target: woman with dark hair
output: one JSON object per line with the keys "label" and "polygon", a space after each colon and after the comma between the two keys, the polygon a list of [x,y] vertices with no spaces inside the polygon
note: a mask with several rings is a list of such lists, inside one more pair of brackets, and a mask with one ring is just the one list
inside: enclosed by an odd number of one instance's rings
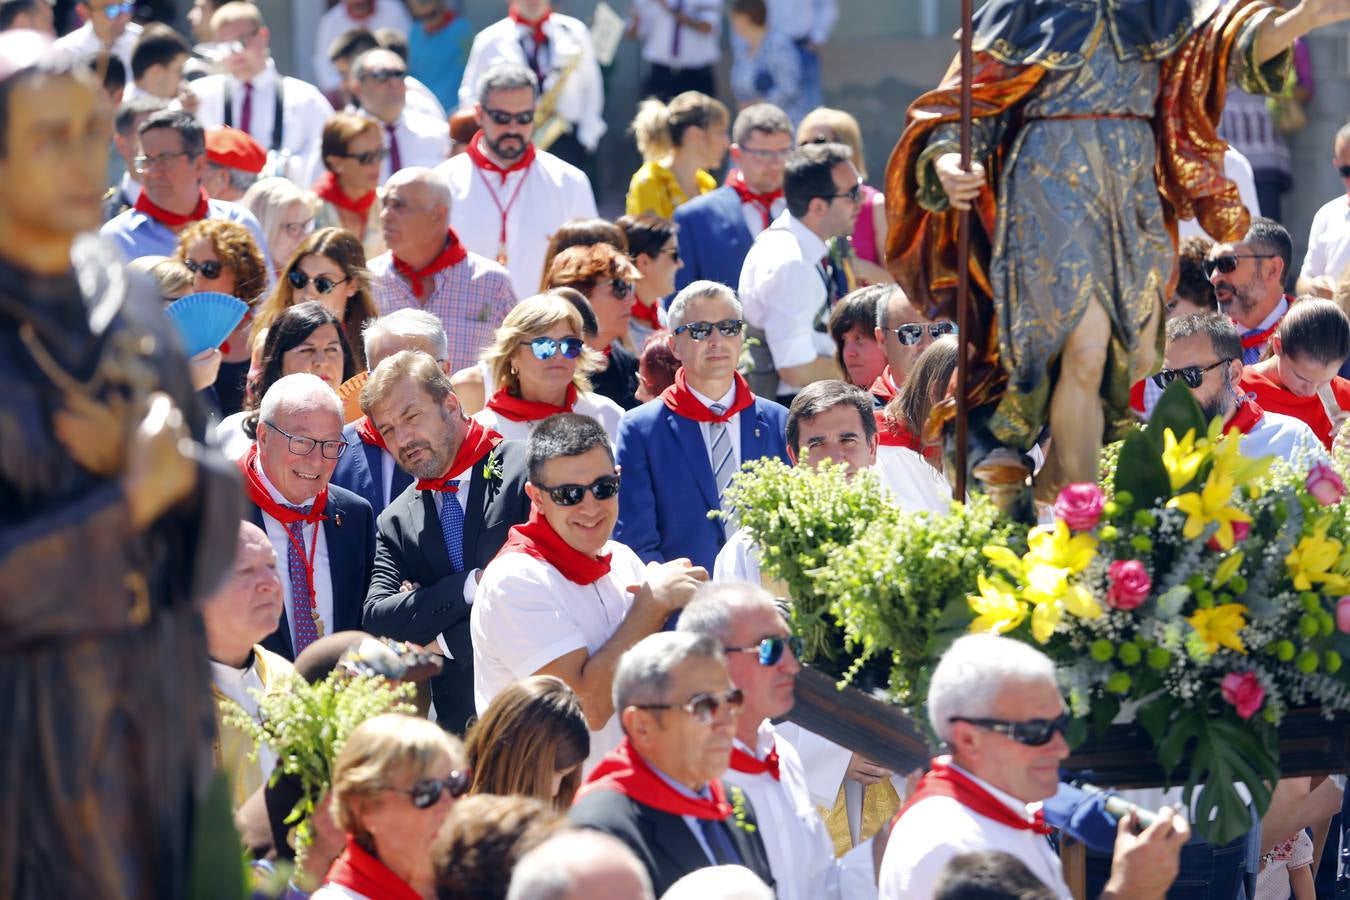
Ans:
{"label": "woman with dark hair", "polygon": [[272,324],[262,349],[258,379],[251,385],[244,409],[224,419],[217,427],[216,433],[223,452],[230,460],[242,457],[256,437],[259,404],[269,388],[285,375],[306,372],[316,375],[334,389],[356,373],[354,360],[337,318],[318,301],[310,301],[287,308]]}
{"label": "woman with dark hair", "polygon": [[831,312],[828,329],[836,348],[835,358],[848,382],[867,390],[885,370],[887,363],[884,347],[876,338],[877,320],[876,310],[878,301],[889,297],[895,287],[889,284],[863,287],[848,294],[837,303]]}
{"label": "woman with dark hair", "polygon": [[630,334],[635,345],[641,347],[650,333],[665,327],[663,300],[675,292],[675,274],[681,267],[677,238],[678,226],[663,216],[645,214],[634,216],[622,216],[616,223],[626,236],[628,244],[628,255],[642,277],[635,283],[635,299],[630,326]]}
{"label": "woman with dark hair", "polygon": [[543,263],[540,290],[545,291],[549,288],[547,274],[555,257],[560,253],[572,247],[585,247],[597,244],[607,244],[624,253],[628,251],[627,239],[623,230],[614,222],[600,218],[584,218],[569,220],[559,227],[550,238]]}
{"label": "woman with dark hair", "polygon": [[1270,340],[1270,354],[1265,360],[1244,368],[1239,383],[1242,390],[1254,393],[1256,401],[1265,412],[1291,416],[1307,423],[1328,450],[1350,411],[1350,382],[1337,374],[1350,352],[1350,320],[1333,300],[1305,297],[1290,306]]}
{"label": "woman with dark hair", "polygon": [[625,254],[606,244],[597,244],[587,247],[573,247],[559,254],[550,265],[546,280],[549,289],[568,287],[578,291],[589,301],[599,327],[596,337],[587,339],[587,345],[604,355],[604,368],[592,374],[591,382],[594,392],[612,400],[625,410],[636,407],[637,363],[630,334],[635,283],[642,275]]}

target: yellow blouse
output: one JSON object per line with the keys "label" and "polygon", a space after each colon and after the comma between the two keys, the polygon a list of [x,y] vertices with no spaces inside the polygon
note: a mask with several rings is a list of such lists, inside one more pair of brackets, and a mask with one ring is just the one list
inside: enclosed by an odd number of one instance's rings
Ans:
{"label": "yellow blouse", "polygon": [[[657,161],[648,161],[642,165],[632,177],[626,201],[626,214],[633,215],[652,213],[667,218],[671,217],[675,208],[689,199],[680,186],[672,170]],[[716,179],[709,173],[701,169],[695,173],[700,195],[714,190],[717,186]]]}

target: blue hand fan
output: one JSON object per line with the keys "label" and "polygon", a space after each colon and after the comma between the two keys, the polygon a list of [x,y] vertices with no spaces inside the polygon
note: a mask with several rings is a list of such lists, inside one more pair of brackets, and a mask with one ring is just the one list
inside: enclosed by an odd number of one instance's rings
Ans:
{"label": "blue hand fan", "polygon": [[192,357],[206,350],[219,347],[243,319],[248,309],[248,304],[234,297],[220,292],[201,292],[185,296],[167,306],[164,312],[178,329],[187,355]]}

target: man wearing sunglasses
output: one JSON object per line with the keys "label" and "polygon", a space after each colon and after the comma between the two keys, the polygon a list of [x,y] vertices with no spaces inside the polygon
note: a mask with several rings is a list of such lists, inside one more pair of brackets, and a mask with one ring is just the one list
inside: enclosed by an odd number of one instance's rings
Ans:
{"label": "man wearing sunglasses", "polygon": [[1242,349],[1241,360],[1244,364],[1253,364],[1262,358],[1271,337],[1293,299],[1283,292],[1292,256],[1292,243],[1289,235],[1282,225],[1267,218],[1255,218],[1241,242],[1214,244],[1203,268],[1215,291],[1220,311],[1231,318],[1239,330]]}
{"label": "man wearing sunglasses", "polygon": [[728,768],[744,694],[729,678],[726,657],[714,637],[680,632],[665,632],[647,637],[623,655],[613,679],[613,707],[622,722],[624,739],[590,774],[568,816],[573,825],[608,833],[626,843],[647,869],[658,897],[685,874],[714,865],[740,865],[752,870],[769,887],[776,887],[761,831],[776,824],[766,817],[760,821],[745,791],[728,791],[721,778]]}
{"label": "man wearing sunglasses", "polygon": [[324,635],[359,628],[374,555],[374,541],[370,505],[358,495],[329,483],[339,458],[350,449],[342,439],[342,405],[335,392],[316,376],[306,373],[285,376],[268,389],[260,405],[256,441],[239,463],[247,502],[246,518],[264,529],[283,569],[284,608],[278,628],[262,642],[264,647],[292,661],[301,651]]}
{"label": "man wearing sunglasses", "polygon": [[914,306],[901,288],[896,286],[877,303],[875,337],[884,349],[888,367],[869,389],[882,406],[895,397],[919,355],[938,338],[956,331],[955,323],[948,319],[930,321]]}
{"label": "man wearing sunglasses", "polygon": [[525,488],[531,502],[530,521],[514,527],[500,553],[484,570],[470,613],[473,651],[475,703],[480,714],[500,691],[515,680],[544,673],[561,678],[576,692],[592,733],[587,769],[621,742],[622,734],[611,691],[615,669],[623,653],[643,638],[660,630],[671,614],[685,605],[708,573],[684,559],[648,566],[623,543],[610,539],[618,514],[620,477],[605,429],[594,419],[576,414],[557,414],[542,421],[528,437],[528,483]]}
{"label": "man wearing sunglasses", "polygon": [[727,523],[706,518],[709,510],[721,509],[723,494],[733,475],[748,461],[765,457],[788,459],[784,436],[788,411],[778,404],[755,396],[736,369],[745,340],[741,305],[730,288],[712,281],[698,281],[681,290],[670,305],[666,319],[673,335],[673,352],[681,364],[673,383],[659,398],[624,414],[617,437],[617,458],[624,471],[625,489],[620,499],[616,537],[648,562],[687,558],[709,570],[727,539]]}
{"label": "man wearing sunglasses", "polygon": [[1321,207],[1314,216],[1309,230],[1308,245],[1296,286],[1296,292],[1300,295],[1310,294],[1332,299],[1337,284],[1350,270],[1350,201],[1350,145],[1350,123],[1339,128],[1334,138],[1332,166],[1345,189]]}
{"label": "man wearing sunglasses", "polygon": [[[931,897],[938,878],[950,860],[961,853],[989,849],[1003,850],[1019,858],[1041,882],[1064,900],[1070,897],[1059,859],[1046,837],[1050,832],[1039,806],[1058,791],[1060,763],[1070,754],[1064,734],[1069,719],[1058,689],[1053,661],[1029,645],[989,633],[961,637],[946,651],[933,673],[926,700],[932,728],[950,753],[936,758],[894,824],[880,870],[880,896],[885,900]],[[1122,819],[1117,832],[1111,877],[1100,897],[1112,900],[1161,900],[1177,874],[1181,849],[1191,835],[1187,822],[1164,806],[1154,824],[1136,836],[1134,814]]]}
{"label": "man wearing sunglasses", "polygon": [[116,55],[123,63],[127,72],[132,72],[131,58],[136,42],[142,31],[142,26],[131,21],[136,9],[134,0],[88,0],[75,4],[75,10],[84,22],[79,28],[57,39],[53,45],[54,50],[67,53],[76,58],[82,58],[101,51],[108,51]]}
{"label": "man wearing sunglasses", "polygon": [[[817,807],[831,807],[843,770],[817,763],[809,771],[786,733],[797,734],[818,743],[829,743],[788,723],[777,727],[770,721],[784,717],[794,706],[794,686],[800,667],[801,640],[791,632],[773,596],[759,586],[742,582],[723,582],[704,586],[683,613],[677,631],[709,636],[723,644],[729,677],[745,698],[737,723],[730,770],[723,780],[745,791],[765,825],[762,834],[777,885],[777,900],[864,900],[877,897],[877,870],[883,856],[888,828],[836,859],[832,838]],[[818,803],[813,790],[825,768],[830,768],[835,786],[828,799]],[[837,747],[837,755],[847,765],[849,752]]]}
{"label": "man wearing sunglasses", "polygon": [[408,107],[407,65],[399,55],[387,49],[378,48],[366,51],[354,60],[351,70],[352,91],[361,112],[379,123],[384,133],[387,156],[382,164],[379,184],[383,185],[393,173],[405,167],[433,167],[445,161],[449,155],[449,133],[445,119],[435,119]]}

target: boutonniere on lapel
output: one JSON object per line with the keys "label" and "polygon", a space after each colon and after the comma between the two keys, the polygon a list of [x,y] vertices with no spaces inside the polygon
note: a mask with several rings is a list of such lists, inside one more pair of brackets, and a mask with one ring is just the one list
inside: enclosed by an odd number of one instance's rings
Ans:
{"label": "boutonniere on lapel", "polygon": [[499,449],[494,449],[489,455],[482,468],[482,475],[485,485],[487,502],[492,502],[496,495],[500,491],[503,477],[503,469]]}
{"label": "boutonniere on lapel", "polygon": [[758,828],[749,818],[745,794],[741,788],[736,786],[729,786],[729,795],[732,805],[732,816],[734,826],[748,833],[754,833]]}

